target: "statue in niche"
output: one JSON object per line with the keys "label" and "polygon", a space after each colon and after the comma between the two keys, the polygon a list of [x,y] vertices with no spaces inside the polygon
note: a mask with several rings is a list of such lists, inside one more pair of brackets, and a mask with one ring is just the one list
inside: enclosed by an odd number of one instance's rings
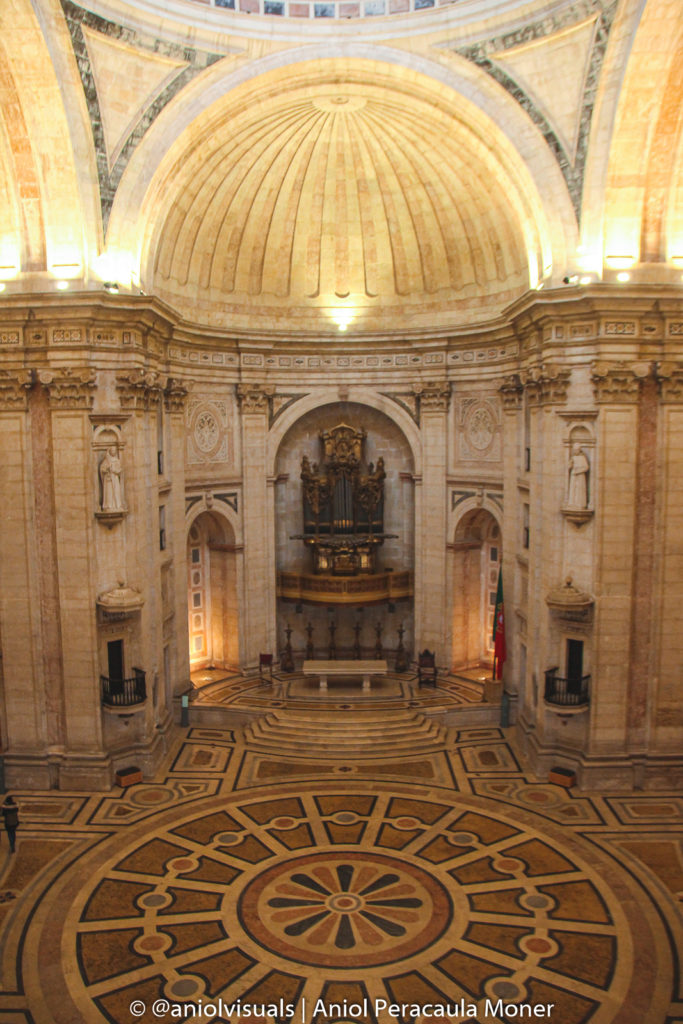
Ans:
{"label": "statue in niche", "polygon": [[101,511],[106,512],[118,512],[124,510],[122,495],[122,467],[117,445],[111,445],[107,450],[100,464],[99,469],[102,490]]}
{"label": "statue in niche", "polygon": [[590,465],[587,457],[583,451],[580,444],[576,443],[572,445],[569,463],[569,473],[566,508],[571,509],[578,509],[582,510],[588,508],[589,481]]}

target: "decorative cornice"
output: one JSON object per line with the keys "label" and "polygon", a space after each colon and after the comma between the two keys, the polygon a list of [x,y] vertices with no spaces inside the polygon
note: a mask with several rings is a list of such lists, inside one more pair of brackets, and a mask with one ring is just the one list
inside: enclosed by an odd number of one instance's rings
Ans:
{"label": "decorative cornice", "polygon": [[251,384],[241,383],[237,385],[236,392],[242,414],[259,414],[270,415],[270,410],[272,397],[275,393],[275,387],[271,385],[263,385],[259,383]]}
{"label": "decorative cornice", "polygon": [[662,362],[657,364],[655,372],[660,389],[661,398],[663,402],[670,402],[674,403],[683,402],[683,363],[666,362]]}
{"label": "decorative cornice", "polygon": [[504,377],[502,382],[499,387],[499,392],[501,395],[504,411],[509,412],[514,412],[520,409],[522,405],[523,390],[523,386],[521,378],[519,374],[515,373]]}
{"label": "decorative cornice", "polygon": [[47,390],[50,407],[62,409],[91,409],[94,401],[94,393],[97,386],[96,381],[96,371],[92,369],[73,370],[71,367],[59,370],[43,369],[37,371],[36,377],[38,382]]}
{"label": "decorative cornice", "polygon": [[530,404],[535,405],[558,404],[566,402],[571,371],[567,369],[549,368],[542,365],[531,368],[524,372],[521,379]]}
{"label": "decorative cornice", "polygon": [[116,384],[120,399],[122,409],[147,409],[158,404],[167,384],[167,380],[156,371],[137,369],[127,373],[117,375]]}
{"label": "decorative cornice", "polygon": [[28,392],[33,382],[31,371],[27,370],[22,370],[15,372],[0,370],[0,410],[8,410],[25,409],[27,405]]}
{"label": "decorative cornice", "polygon": [[617,362],[597,362],[592,365],[591,374],[596,402],[601,403],[636,403],[639,397],[641,381],[648,375],[650,368],[648,364],[642,363],[628,364],[622,360]]}
{"label": "decorative cornice", "polygon": [[413,385],[413,392],[417,397],[420,414],[427,412],[448,412],[451,390],[450,381],[430,381]]}

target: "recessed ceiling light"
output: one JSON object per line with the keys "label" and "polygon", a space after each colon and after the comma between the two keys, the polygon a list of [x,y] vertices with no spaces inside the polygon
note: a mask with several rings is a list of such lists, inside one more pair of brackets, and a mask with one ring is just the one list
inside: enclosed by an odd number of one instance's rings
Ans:
{"label": "recessed ceiling light", "polygon": [[630,274],[624,271],[617,273],[617,281],[624,283],[630,280]]}
{"label": "recessed ceiling light", "polygon": [[56,283],[56,288],[61,291],[69,289],[69,282],[65,280],[58,280]]}

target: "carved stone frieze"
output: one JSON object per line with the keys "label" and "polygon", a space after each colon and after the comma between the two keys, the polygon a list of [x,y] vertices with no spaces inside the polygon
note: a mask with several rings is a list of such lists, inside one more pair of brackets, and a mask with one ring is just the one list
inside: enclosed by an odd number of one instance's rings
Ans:
{"label": "carved stone frieze", "polygon": [[15,372],[3,370],[0,373],[0,410],[7,410],[22,409],[26,407],[28,392],[33,384],[31,370],[20,370]]}
{"label": "carved stone frieze", "polygon": [[521,378],[519,374],[515,373],[504,377],[502,382],[499,387],[499,391],[502,399],[504,411],[509,412],[514,412],[522,407],[523,386]]}
{"label": "carved stone frieze", "polygon": [[559,404],[566,402],[571,370],[554,367],[547,367],[543,364],[529,369],[522,375],[523,384],[529,403],[533,405]]}
{"label": "carved stone frieze", "polygon": [[639,396],[641,381],[648,375],[649,367],[646,363],[638,363],[628,364],[623,361],[610,363],[606,362],[597,362],[592,365],[591,374],[596,401],[600,403],[626,403],[637,402]]}
{"label": "carved stone frieze", "polygon": [[122,409],[148,409],[158,404],[167,383],[166,379],[156,371],[139,368],[124,374],[117,375],[116,386],[119,393]]}
{"label": "carved stone frieze", "polygon": [[656,375],[659,385],[662,402],[683,402],[683,363],[665,362],[660,362],[656,368]]}
{"label": "carved stone frieze", "polygon": [[60,370],[42,369],[37,372],[37,380],[48,392],[50,406],[54,408],[67,409],[90,409],[93,405],[96,386],[96,370],[86,368],[79,370],[68,367]]}
{"label": "carved stone frieze", "polygon": [[271,401],[272,397],[275,393],[275,387],[271,385],[253,384],[241,383],[237,385],[237,395],[241,411],[243,414],[247,413],[251,414],[256,413],[269,414]]}
{"label": "carved stone frieze", "polygon": [[417,396],[420,412],[448,412],[451,390],[450,382],[446,381],[430,381],[413,385],[413,393]]}

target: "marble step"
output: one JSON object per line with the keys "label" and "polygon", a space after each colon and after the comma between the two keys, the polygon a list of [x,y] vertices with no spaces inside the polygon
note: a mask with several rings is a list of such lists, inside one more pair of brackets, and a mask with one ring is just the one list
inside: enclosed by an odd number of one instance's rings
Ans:
{"label": "marble step", "polygon": [[447,729],[421,716],[403,713],[388,719],[379,715],[375,721],[369,722],[358,716],[341,722],[337,719],[322,720],[318,717],[271,713],[245,727],[243,737],[247,745],[261,748],[285,750],[300,754],[304,748],[306,753],[330,752],[337,749],[340,754],[363,751],[367,754],[392,753],[411,753],[443,747],[447,740]]}

